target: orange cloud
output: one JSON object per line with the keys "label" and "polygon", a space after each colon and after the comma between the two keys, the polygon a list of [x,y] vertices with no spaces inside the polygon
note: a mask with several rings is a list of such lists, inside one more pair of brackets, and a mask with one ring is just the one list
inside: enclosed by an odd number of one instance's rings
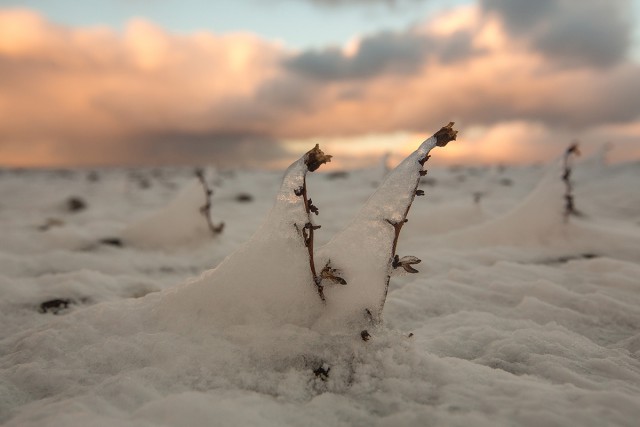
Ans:
{"label": "orange cloud", "polygon": [[[464,141],[444,155],[449,161],[515,161],[544,160],[575,136],[598,139],[606,135],[629,142],[639,139],[640,93],[639,66],[631,61],[620,61],[605,68],[558,63],[511,35],[497,16],[484,14],[475,5],[452,10],[403,32],[378,34],[351,40],[345,47],[299,53],[249,33],[215,34],[208,32],[172,34],[145,20],[132,20],[121,34],[107,27],[73,28],[54,25],[30,10],[0,10],[0,164],[11,165],[181,163],[212,161],[225,162],[276,162],[275,157],[290,155],[291,147],[320,135],[330,144],[346,144],[361,135],[396,138],[400,135],[427,135],[449,120],[457,121]],[[625,152],[638,155],[630,143],[624,143]],[[371,139],[356,146],[372,148]],[[353,150],[338,150],[354,156]]]}
{"label": "orange cloud", "polygon": [[89,28],[73,29],[52,25],[36,14],[25,10],[0,11],[0,86],[3,96],[0,105],[0,132],[3,139],[32,140],[47,138],[86,139],[87,144],[94,138],[115,137],[168,129],[184,129],[196,131],[225,125],[225,119],[209,113],[217,108],[227,99],[250,96],[263,81],[273,76],[282,50],[279,45],[242,33],[221,35],[199,33],[183,36],[170,34],[148,22],[137,20],[130,22],[122,35],[106,28]]}

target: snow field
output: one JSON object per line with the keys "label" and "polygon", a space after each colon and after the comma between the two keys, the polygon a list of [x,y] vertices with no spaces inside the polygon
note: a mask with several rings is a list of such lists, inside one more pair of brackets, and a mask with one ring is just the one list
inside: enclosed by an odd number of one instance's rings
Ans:
{"label": "snow field", "polygon": [[[372,338],[365,343],[349,309],[362,302],[361,292],[384,272],[377,261],[365,268],[389,234],[361,216],[390,216],[401,202],[382,203],[404,193],[396,190],[370,197],[384,177],[381,169],[354,171],[336,180],[317,172],[307,176],[309,195],[320,209],[317,234],[318,257],[330,256],[354,282],[328,287],[326,308],[312,286],[302,287],[310,278],[306,248],[292,224],[306,220],[299,199],[289,195],[304,176],[295,166],[281,188],[279,174],[246,172],[212,174],[214,218],[228,225],[220,236],[209,237],[207,230],[180,232],[181,218],[202,219],[183,206],[202,203],[187,170],[144,171],[149,188],[126,171],[101,171],[98,182],[87,181],[80,171],[68,176],[42,172],[21,173],[5,171],[0,176],[0,402],[0,422],[8,426],[349,425],[526,425],[635,426],[640,416],[640,197],[634,189],[640,175],[639,163],[608,166],[587,160],[575,168],[576,204],[588,216],[562,223],[562,187],[554,164],[547,168],[467,169],[427,169],[436,183],[420,185],[427,195],[416,199],[401,234],[398,254],[419,256],[418,274],[393,276],[383,315],[384,325],[370,330]],[[40,302],[64,297],[76,301],[58,315],[37,312]],[[71,195],[85,198],[88,208],[69,214],[62,203]],[[103,237],[123,237],[123,248],[96,244]],[[37,228],[51,216],[65,223],[42,232]],[[234,197],[241,192],[253,194],[254,201],[240,204]],[[473,204],[473,192],[486,192],[479,204]],[[129,232],[137,222],[145,231]],[[169,202],[191,194],[179,204]]]}

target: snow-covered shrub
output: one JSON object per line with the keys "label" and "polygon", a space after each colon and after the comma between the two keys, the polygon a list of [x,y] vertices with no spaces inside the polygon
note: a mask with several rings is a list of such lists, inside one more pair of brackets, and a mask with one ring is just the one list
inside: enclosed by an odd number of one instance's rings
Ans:
{"label": "snow-covered shrub", "polygon": [[125,244],[143,248],[172,248],[185,245],[201,243],[210,240],[211,236],[222,232],[224,224],[214,225],[211,218],[211,198],[213,193],[208,182],[207,175],[203,170],[198,170],[195,177],[186,185],[168,205],[128,225],[122,233],[122,239]]}
{"label": "snow-covered shrub", "polygon": [[423,167],[433,147],[444,146],[457,136],[450,123],[421,144],[419,148],[388,174],[384,181],[348,226],[315,254],[314,247],[314,233],[321,227],[314,222],[319,211],[307,194],[306,176],[331,159],[316,146],[290,166],[286,172],[274,206],[260,228],[246,244],[228,257],[215,269],[165,295],[159,306],[159,313],[172,312],[159,318],[182,319],[171,327],[192,327],[195,319],[219,325],[261,324],[278,325],[290,324],[326,331],[362,332],[365,340],[365,328],[379,325],[391,275],[398,271],[416,272],[412,265],[421,261],[413,256],[399,256],[396,252],[399,235],[415,196],[423,194],[418,188],[419,178],[425,174]]}

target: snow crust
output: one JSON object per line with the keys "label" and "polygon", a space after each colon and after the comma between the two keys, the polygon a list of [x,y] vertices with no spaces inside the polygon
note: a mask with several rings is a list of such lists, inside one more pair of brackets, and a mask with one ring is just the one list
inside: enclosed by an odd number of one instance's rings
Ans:
{"label": "snow crust", "polygon": [[[437,169],[425,165],[436,184],[419,186],[427,195],[415,200],[400,238],[398,254],[420,257],[419,273],[391,278],[382,327],[370,329],[370,341],[361,340],[359,323],[349,321],[351,311],[378,301],[380,280],[388,270],[386,247],[394,229],[383,219],[393,218],[406,202],[407,178],[418,172],[409,161],[389,176],[376,193],[371,183],[382,179],[378,170],[352,171],[339,181],[317,172],[306,176],[309,193],[319,210],[317,240],[329,243],[318,251],[318,259],[330,256],[334,267],[341,268],[349,284],[326,286],[327,304],[323,304],[314,288],[306,250],[295,225],[307,221],[301,198],[290,193],[306,178],[301,163],[293,164],[282,183],[280,174],[237,171],[218,177],[211,214],[228,225],[218,238],[198,236],[176,247],[131,244],[121,248],[96,244],[100,238],[118,236],[131,223],[163,210],[191,181],[191,171],[171,169],[156,171],[99,171],[99,181],[88,181],[86,172],[0,172],[0,423],[9,426],[359,425],[590,426],[635,426],[640,416],[640,196],[637,191],[640,163],[609,165],[591,161],[574,166],[576,205],[587,216],[562,222],[563,193],[556,165],[495,170],[475,168]],[[76,301],[57,315],[37,311],[41,302],[64,297]],[[70,195],[83,196],[89,208],[79,213],[66,212],[62,201]],[[448,221],[433,218],[466,206],[466,214]],[[255,201],[243,205],[234,200],[237,193],[250,191]],[[470,197],[480,184],[486,193],[478,207]],[[53,216],[63,224],[43,231],[37,228]],[[141,173],[152,184],[148,189],[137,185]],[[174,211],[173,222],[192,213]],[[196,211],[197,223],[207,226]]]}

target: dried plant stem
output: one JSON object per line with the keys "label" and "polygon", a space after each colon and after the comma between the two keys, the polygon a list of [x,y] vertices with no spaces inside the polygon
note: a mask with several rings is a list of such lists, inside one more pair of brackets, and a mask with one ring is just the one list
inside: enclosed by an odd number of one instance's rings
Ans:
{"label": "dried plant stem", "polygon": [[[323,302],[326,302],[322,282],[323,276],[326,276],[325,267],[320,275],[318,275],[315,264],[314,253],[314,232],[321,227],[313,224],[311,217],[311,213],[319,214],[319,210],[313,204],[307,195],[306,175],[305,175],[302,186],[294,191],[295,195],[303,198],[304,208],[306,213],[307,221],[301,229],[297,224],[296,228],[301,233],[306,249],[307,247],[310,270],[319,296]],[[314,148],[305,154],[305,164],[308,171],[312,172],[318,169],[321,165],[330,161],[332,156],[324,154],[320,149],[318,143]]]}
{"label": "dried plant stem", "polygon": [[582,214],[576,209],[573,194],[573,184],[571,180],[572,169],[571,164],[572,157],[580,154],[578,142],[573,142],[565,151],[563,162],[563,172],[562,179],[565,184],[565,192],[564,197],[565,201],[564,222],[568,222],[570,216],[579,216]]}
{"label": "dried plant stem", "polygon": [[326,301],[324,294],[323,289],[316,271],[314,255],[314,234],[315,230],[321,227],[318,225],[314,225],[311,221],[311,203],[307,196],[306,177],[303,182],[303,186],[295,194],[303,198],[304,206],[307,216],[308,222],[299,230],[302,234],[306,249],[307,247],[310,270],[319,295],[322,301]]}
{"label": "dried plant stem", "polygon": [[200,211],[203,215],[207,221],[207,225],[212,234],[216,235],[222,232],[224,228],[224,222],[222,222],[218,225],[214,225],[211,220],[210,214],[211,208],[211,198],[213,194],[213,190],[209,188],[204,176],[204,171],[201,169],[197,169],[195,173],[201,184],[203,188],[205,195],[206,203],[200,209]]}

